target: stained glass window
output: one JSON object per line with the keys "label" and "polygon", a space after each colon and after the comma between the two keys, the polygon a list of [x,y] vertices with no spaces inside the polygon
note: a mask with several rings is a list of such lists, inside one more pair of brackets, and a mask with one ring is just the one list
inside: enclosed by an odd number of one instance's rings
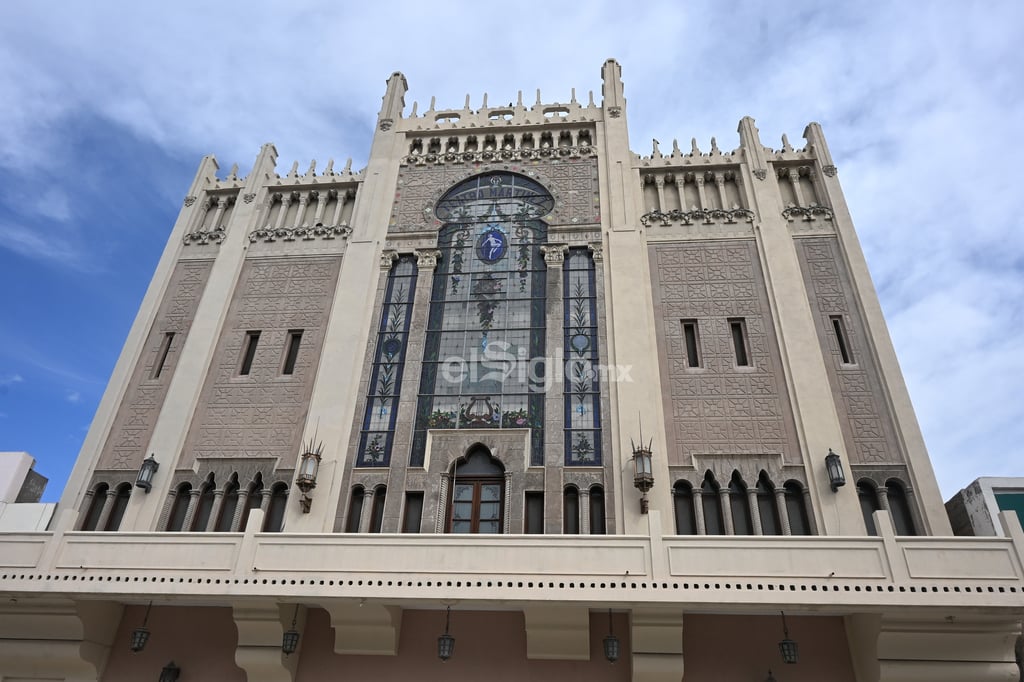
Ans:
{"label": "stained glass window", "polygon": [[571,248],[564,264],[564,349],[565,359],[564,398],[565,420],[565,465],[601,465],[601,440],[599,366],[594,264],[587,248]]}
{"label": "stained glass window", "polygon": [[446,223],[438,235],[438,249],[443,253],[434,275],[411,465],[422,466],[428,429],[484,428],[527,428],[531,430],[531,463],[543,464],[543,411],[546,272],[540,247],[546,240],[546,226],[539,218],[553,207],[552,197],[537,183],[525,177],[509,173],[492,173],[475,177],[455,187],[438,202],[435,213]]}
{"label": "stained glass window", "polygon": [[398,402],[401,386],[413,300],[417,276],[416,262],[414,256],[403,256],[393,265],[389,274],[366,403],[366,407],[357,459],[357,466],[387,466],[390,461]]}

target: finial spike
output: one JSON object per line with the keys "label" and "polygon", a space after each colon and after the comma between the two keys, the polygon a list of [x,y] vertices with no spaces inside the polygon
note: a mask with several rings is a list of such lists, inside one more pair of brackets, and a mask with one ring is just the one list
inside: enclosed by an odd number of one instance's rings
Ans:
{"label": "finial spike", "polygon": [[541,104],[541,92],[540,88],[537,88],[536,93],[536,104],[539,105]]}
{"label": "finial spike", "polygon": [[485,92],[483,95],[482,109],[486,109],[488,106],[488,94]]}
{"label": "finial spike", "polygon": [[414,101],[412,107],[411,113],[411,117],[416,117],[418,114],[418,101]]}
{"label": "finial spike", "polygon": [[523,105],[523,94],[522,90],[518,90],[517,97],[517,107],[522,107]]}
{"label": "finial spike", "polygon": [[576,88],[574,87],[572,88],[571,89],[571,97],[570,102],[571,104],[575,104],[577,103],[576,96]]}
{"label": "finial spike", "polygon": [[464,107],[465,111],[470,109],[470,103],[471,95],[467,92],[465,99]]}

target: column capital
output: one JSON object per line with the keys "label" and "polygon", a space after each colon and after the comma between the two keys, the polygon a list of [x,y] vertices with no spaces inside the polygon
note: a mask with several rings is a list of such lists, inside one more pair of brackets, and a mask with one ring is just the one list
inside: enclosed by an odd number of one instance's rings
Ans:
{"label": "column capital", "polygon": [[547,266],[562,267],[565,255],[568,250],[568,245],[564,243],[552,243],[540,246],[540,250],[544,257],[545,262]]}
{"label": "column capital", "polygon": [[414,252],[417,259],[417,267],[420,269],[435,269],[442,255],[442,251],[435,249],[416,249]]}
{"label": "column capital", "polygon": [[387,271],[391,268],[393,263],[397,261],[399,257],[398,252],[390,249],[386,249],[381,253],[380,260],[380,266],[381,270]]}

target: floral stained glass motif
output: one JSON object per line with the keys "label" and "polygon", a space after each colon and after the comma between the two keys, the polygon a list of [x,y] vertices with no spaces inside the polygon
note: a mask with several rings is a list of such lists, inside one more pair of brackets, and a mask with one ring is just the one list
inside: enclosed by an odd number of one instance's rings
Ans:
{"label": "floral stained glass motif", "polygon": [[415,258],[411,256],[403,256],[393,266],[388,278],[366,404],[366,409],[357,458],[357,466],[387,466],[390,461],[398,402],[401,386],[417,273]]}
{"label": "floral stained glass motif", "polygon": [[565,429],[565,462],[567,466],[595,466],[601,464],[600,380],[597,336],[594,262],[586,248],[571,248],[565,261],[564,272],[564,299],[565,319],[564,323],[565,383],[564,389]]}
{"label": "floral stained glass motif", "polygon": [[546,271],[540,248],[546,241],[546,225],[538,219],[553,208],[553,199],[537,182],[509,172],[479,175],[455,187],[439,201],[434,211],[446,223],[439,232],[437,245],[442,254],[434,276],[411,461],[411,466],[422,466],[428,429],[523,428],[531,430],[531,463],[543,462],[543,366],[545,326]]}

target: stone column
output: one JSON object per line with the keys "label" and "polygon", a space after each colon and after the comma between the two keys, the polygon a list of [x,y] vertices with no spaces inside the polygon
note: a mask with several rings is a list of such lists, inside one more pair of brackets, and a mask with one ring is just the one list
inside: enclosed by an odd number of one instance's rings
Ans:
{"label": "stone column", "polygon": [[782,529],[783,535],[792,535],[791,525],[789,521],[788,511],[785,498],[785,493],[784,489],[780,487],[775,489],[775,501]]}
{"label": "stone column", "polygon": [[117,495],[117,492],[115,488],[111,488],[107,491],[102,510],[99,516],[96,526],[93,530],[101,531],[105,529],[115,505],[114,502]]}
{"label": "stone column", "polygon": [[[564,334],[563,323],[564,302],[562,293],[564,260],[569,245],[562,243],[551,243],[540,247],[546,267],[546,286],[545,345],[548,356],[545,369],[545,381],[548,389],[544,397],[544,464],[547,472],[559,472],[565,463],[563,404],[564,396],[564,359],[562,351]],[[545,475],[545,534],[557,534],[563,532],[561,508],[563,499],[561,477],[556,475]],[[528,462],[531,454],[526,453]]]}
{"label": "stone column", "polygon": [[727,487],[721,487],[718,492],[721,508],[724,534],[729,535],[734,535],[734,530],[732,512],[729,491]]}
{"label": "stone column", "polygon": [[703,504],[703,490],[698,487],[693,489],[692,498],[693,500],[696,531],[698,535],[706,535],[705,518]]}
{"label": "stone column", "polygon": [[248,487],[244,488],[240,488],[238,495],[238,502],[235,509],[230,528],[231,532],[239,532],[241,527],[242,520],[248,512],[248,504],[249,492]]}
{"label": "stone column", "polygon": [[193,488],[190,492],[190,497],[186,513],[181,530],[184,531],[188,531],[192,530],[191,526],[194,521],[196,512],[201,494],[201,490]]}
{"label": "stone column", "polygon": [[754,535],[764,535],[760,516],[760,509],[757,492],[756,488],[747,488],[747,495],[753,531]]}

